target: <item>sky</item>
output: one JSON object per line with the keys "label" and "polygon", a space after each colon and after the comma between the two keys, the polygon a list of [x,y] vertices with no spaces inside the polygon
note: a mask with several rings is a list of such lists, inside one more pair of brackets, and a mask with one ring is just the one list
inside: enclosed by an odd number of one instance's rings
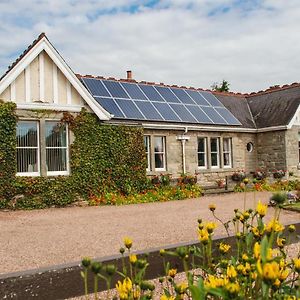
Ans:
{"label": "sky", "polygon": [[106,77],[125,78],[127,70],[132,70],[134,79],[161,83],[182,85],[208,89],[216,82],[220,82],[224,79],[230,83],[230,90],[240,92],[250,92],[262,90],[274,85],[281,85],[300,81],[300,0],[294,0],[172,0],[53,0],[0,0],[0,74],[4,73],[6,69],[27,47],[43,31],[75,73],[97,75]]}

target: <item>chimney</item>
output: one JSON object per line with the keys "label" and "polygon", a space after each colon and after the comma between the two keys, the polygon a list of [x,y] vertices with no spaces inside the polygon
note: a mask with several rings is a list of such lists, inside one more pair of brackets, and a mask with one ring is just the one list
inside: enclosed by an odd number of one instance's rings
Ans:
{"label": "chimney", "polygon": [[132,80],[132,72],[133,71],[129,70],[127,72],[127,80]]}

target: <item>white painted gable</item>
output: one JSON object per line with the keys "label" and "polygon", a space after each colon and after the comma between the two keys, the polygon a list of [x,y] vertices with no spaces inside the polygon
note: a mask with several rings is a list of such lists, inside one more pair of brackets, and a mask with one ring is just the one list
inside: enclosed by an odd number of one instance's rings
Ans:
{"label": "white painted gable", "polygon": [[45,36],[33,47],[0,82],[0,99],[7,101],[11,101],[16,102],[17,108],[24,109],[48,109],[74,112],[79,111],[84,107],[88,107],[102,120],[109,120],[112,116],[98,104],[58,53]]}
{"label": "white painted gable", "polygon": [[300,126],[300,105],[299,105],[297,110],[295,114],[291,120],[288,126],[288,128],[291,128],[293,126]]}

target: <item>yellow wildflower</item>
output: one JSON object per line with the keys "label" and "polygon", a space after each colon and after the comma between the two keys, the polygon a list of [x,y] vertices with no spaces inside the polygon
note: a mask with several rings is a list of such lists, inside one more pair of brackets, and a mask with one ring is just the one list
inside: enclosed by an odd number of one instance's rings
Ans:
{"label": "yellow wildflower", "polygon": [[141,294],[140,290],[136,289],[138,290],[133,291],[133,295],[132,293],[133,296],[133,299],[136,300],[140,298]]}
{"label": "yellow wildflower", "polygon": [[300,273],[300,258],[295,258],[294,260],[293,258],[293,263],[296,271],[299,273]]}
{"label": "yellow wildflower", "polygon": [[236,277],[237,275],[237,273],[234,266],[231,265],[227,267],[227,273],[226,273],[229,279],[230,277],[231,279]]}
{"label": "yellow wildflower", "polygon": [[188,287],[188,284],[185,282],[181,282],[183,283],[178,283],[180,284],[176,285],[175,289],[177,293],[182,294],[184,294]]}
{"label": "yellow wildflower", "polygon": [[277,289],[279,287],[281,283],[279,279],[276,279],[274,283],[273,284]]}
{"label": "yellow wildflower", "polygon": [[265,263],[263,266],[262,271],[262,275],[263,279],[267,281],[271,281],[274,282],[279,276],[279,264],[274,261],[270,263]]}
{"label": "yellow wildflower", "polygon": [[129,237],[125,237],[123,241],[124,241],[124,244],[127,249],[130,249],[132,247],[132,243],[133,243],[131,239]]}
{"label": "yellow wildflower", "polygon": [[273,219],[267,224],[266,229],[266,231],[270,233],[270,232],[274,231],[275,232],[279,232],[284,230],[284,226],[281,224],[280,224],[278,220]]}
{"label": "yellow wildflower", "polygon": [[215,204],[211,204],[210,203],[209,208],[212,212],[216,210],[216,205]]}
{"label": "yellow wildflower", "polygon": [[256,211],[260,216],[261,218],[265,216],[266,214],[267,209],[267,205],[262,204],[260,200],[257,205]]}
{"label": "yellow wildflower", "polygon": [[208,233],[212,233],[217,226],[216,223],[212,222],[208,222],[206,225],[206,229]]}
{"label": "yellow wildflower", "polygon": [[215,276],[211,275],[208,275],[208,277],[204,282],[205,287],[208,288],[214,288],[221,287],[225,285],[229,282],[227,278],[219,278]]}
{"label": "yellow wildflower", "polygon": [[129,293],[131,292],[132,288],[132,283],[130,279],[131,278],[126,277],[123,281],[123,284],[120,280],[116,285],[116,288],[119,294],[120,299],[123,300],[127,300],[129,297]]}
{"label": "yellow wildflower", "polygon": [[238,294],[239,290],[240,292],[240,287],[238,283],[227,283],[225,287],[228,292],[232,295],[234,295]]}
{"label": "yellow wildflower", "polygon": [[243,215],[246,221],[250,216],[250,215],[248,211],[245,211],[243,214]]}
{"label": "yellow wildflower", "polygon": [[244,253],[242,256],[242,258],[244,261],[248,261],[249,260],[249,256],[248,258],[247,254]]}
{"label": "yellow wildflower", "polygon": [[255,272],[251,272],[251,276],[252,280],[256,280],[257,276],[257,273]]}
{"label": "yellow wildflower", "polygon": [[175,300],[175,297],[173,296],[168,296],[164,294],[164,296],[163,294],[160,298],[160,300]]}
{"label": "yellow wildflower", "polygon": [[206,229],[202,229],[200,230],[199,231],[199,240],[203,243],[207,243],[209,238],[209,234],[207,230]]}
{"label": "yellow wildflower", "polygon": [[296,229],[295,225],[289,225],[288,227],[288,231],[292,233],[292,231],[293,233]]}
{"label": "yellow wildflower", "polygon": [[133,254],[129,256],[129,260],[131,264],[135,264],[137,260],[137,256],[134,254]]}
{"label": "yellow wildflower", "polygon": [[170,269],[168,272],[168,276],[172,277],[173,279],[177,273],[177,269]]}
{"label": "yellow wildflower", "polygon": [[277,244],[279,248],[283,248],[286,242],[286,239],[284,238],[277,238]]}
{"label": "yellow wildflower", "polygon": [[289,269],[280,269],[279,276],[279,280],[282,282],[288,277],[289,273]]}
{"label": "yellow wildflower", "polygon": [[230,249],[231,247],[230,245],[222,243],[220,243],[219,248],[220,252],[223,254],[227,253]]}
{"label": "yellow wildflower", "polygon": [[258,259],[260,256],[260,245],[257,241],[254,245],[253,253],[255,258]]}

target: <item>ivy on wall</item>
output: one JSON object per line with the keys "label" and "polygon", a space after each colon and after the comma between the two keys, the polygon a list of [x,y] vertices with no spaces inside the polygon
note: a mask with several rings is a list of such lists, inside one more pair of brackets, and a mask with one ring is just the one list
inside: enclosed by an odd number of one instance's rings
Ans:
{"label": "ivy on wall", "polygon": [[67,122],[75,137],[75,141],[70,148],[70,164],[71,172],[70,176],[46,177],[16,177],[16,120],[15,105],[11,103],[0,103],[0,208],[11,206],[18,208],[42,208],[54,205],[63,206],[77,200],[114,191],[128,194],[141,191],[145,188],[147,183],[146,172],[146,160],[143,141],[143,128],[107,125],[101,124],[96,116],[84,110],[74,118],[71,114],[65,113],[62,121]]}

